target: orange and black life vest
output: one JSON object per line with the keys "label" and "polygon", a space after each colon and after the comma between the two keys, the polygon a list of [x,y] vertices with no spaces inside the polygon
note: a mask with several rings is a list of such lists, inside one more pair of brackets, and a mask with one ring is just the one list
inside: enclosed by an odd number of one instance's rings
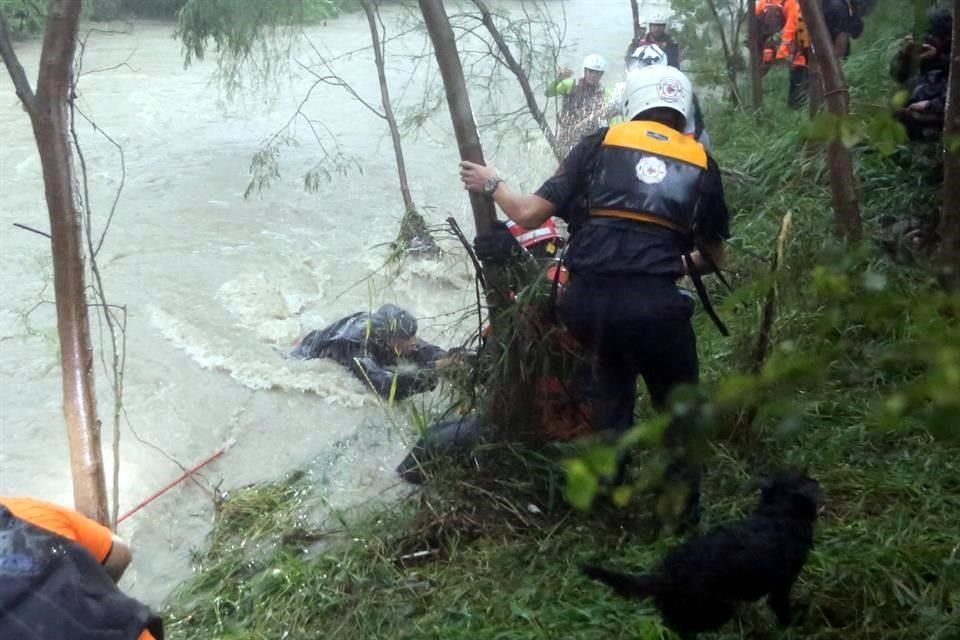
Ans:
{"label": "orange and black life vest", "polygon": [[0,637],[5,640],[135,640],[147,628],[156,639],[163,640],[162,621],[144,605],[120,592],[116,585],[89,551],[74,541],[36,526],[15,516],[4,506],[0,504]]}
{"label": "orange and black life vest", "polygon": [[[592,219],[610,218],[650,224],[678,233],[678,251],[695,286],[706,311],[723,335],[729,334],[714,310],[690,254],[697,247],[696,226],[703,181],[708,165],[708,154],[701,143],[663,124],[647,121],[631,121],[610,127],[604,138],[591,176],[589,190],[589,212]],[[727,284],[720,271],[713,265],[718,277]],[[700,252],[704,259],[710,260],[707,252]]]}
{"label": "orange and black life vest", "polygon": [[646,121],[631,121],[610,127],[604,139],[591,178],[589,203],[590,215],[596,217],[612,217],[656,224],[687,235],[692,231],[700,190],[700,182],[707,168],[707,153],[699,142],[665,125]]}

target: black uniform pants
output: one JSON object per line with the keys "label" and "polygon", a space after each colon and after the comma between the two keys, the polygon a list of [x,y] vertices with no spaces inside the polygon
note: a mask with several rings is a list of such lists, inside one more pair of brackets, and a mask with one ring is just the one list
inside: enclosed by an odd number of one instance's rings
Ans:
{"label": "black uniform pants", "polygon": [[[570,332],[594,353],[595,359],[591,398],[594,429],[622,432],[633,426],[637,376],[642,376],[657,410],[666,409],[671,391],[679,385],[698,383],[698,362],[695,336],[691,322],[694,304],[690,298],[679,291],[670,278],[650,276],[574,273],[559,305],[560,317]],[[699,499],[700,468],[685,457],[687,425],[674,420],[667,429],[664,443],[673,457],[666,480],[684,481],[690,491],[689,506],[695,506]]]}

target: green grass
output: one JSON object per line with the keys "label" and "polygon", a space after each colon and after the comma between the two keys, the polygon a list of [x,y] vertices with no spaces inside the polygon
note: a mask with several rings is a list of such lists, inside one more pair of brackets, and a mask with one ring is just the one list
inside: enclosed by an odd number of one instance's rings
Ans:
{"label": "green grass", "polygon": [[[801,622],[781,631],[763,605],[747,606],[713,638],[915,639],[960,639],[960,451],[956,421],[960,411],[960,302],[936,291],[922,260],[911,267],[891,262],[871,240],[849,249],[833,241],[828,185],[820,153],[803,139],[804,116],[783,109],[785,76],[769,76],[768,104],[761,114],[733,113],[714,103],[707,114],[719,162],[739,173],[726,184],[735,220],[731,270],[738,290],[718,299],[735,338],[723,340],[704,317],[697,319],[704,385],[722,410],[713,437],[704,489],[705,527],[738,517],[751,507],[750,480],[781,467],[803,468],[820,481],[826,497],[813,552],[794,591]],[[562,474],[551,461],[569,454],[531,453],[500,447],[481,452],[479,474],[451,468],[415,496],[329,519],[308,475],[237,491],[222,504],[209,548],[197,556],[198,574],[181,588],[166,612],[170,637],[178,639],[468,639],[472,640],[670,638],[649,603],[623,601],[580,575],[578,565],[591,560],[640,569],[651,566],[675,538],[654,536],[652,497],[641,492],[621,511],[600,500],[590,513],[575,512],[562,501]],[[935,175],[913,147],[885,156],[861,144],[855,153],[868,237],[882,216],[933,215],[938,195]],[[856,116],[867,119],[882,109],[894,89],[885,80],[886,57],[898,27],[894,0],[882,2],[847,65]],[[772,355],[760,377],[749,380],[747,401],[730,390],[748,366],[781,217],[790,211],[795,218],[780,276]],[[751,402],[758,414],[748,430],[728,429]]]}

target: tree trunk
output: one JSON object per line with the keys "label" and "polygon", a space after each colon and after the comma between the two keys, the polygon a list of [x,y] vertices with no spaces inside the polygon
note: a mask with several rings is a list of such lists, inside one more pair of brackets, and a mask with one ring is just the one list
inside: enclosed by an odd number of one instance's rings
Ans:
{"label": "tree trunk", "polygon": [[84,259],[81,238],[81,220],[74,193],[75,178],[72,151],[69,141],[69,106],[81,0],[53,0],[49,3],[35,96],[12,49],[6,22],[0,23],[0,52],[31,121],[40,157],[50,223],[57,319],[63,387],[63,407],[69,439],[75,506],[80,512],[104,524],[108,522],[105,478],[101,454],[100,425],[96,415],[93,369],[93,354],[90,340],[86,296]]}
{"label": "tree trunk", "polygon": [[[848,119],[849,95],[835,50],[818,0],[800,0],[801,10],[811,39],[815,63],[819,71],[824,91],[824,98],[830,113],[842,121]],[[835,230],[838,236],[850,242],[858,242],[862,237],[862,228],[856,182],[851,155],[838,136],[828,144],[827,153],[835,221]]]}
{"label": "tree trunk", "polygon": [[529,111],[539,126],[558,161],[562,161],[564,156],[553,132],[544,114],[537,101],[536,96],[529,82],[528,76],[514,56],[494,21],[491,12],[483,0],[473,0],[474,4],[481,13],[483,22],[496,44],[508,67],[517,79],[523,92]]}
{"label": "tree trunk", "polygon": [[821,109],[824,97],[823,83],[822,76],[818,62],[816,52],[811,48],[807,57],[807,66],[808,70],[806,94],[808,102],[808,112],[811,119],[815,118]]}
{"label": "tree trunk", "polygon": [[[938,255],[943,283],[950,289],[960,288],[960,151],[957,147],[960,140],[960,48],[955,48],[951,55],[943,140],[945,148],[943,202],[939,225],[940,245]],[[960,20],[953,20],[953,42],[960,42]],[[960,16],[960,0],[954,0],[953,16]]]}
{"label": "tree trunk", "polygon": [[[463,74],[462,67],[453,32],[444,8],[442,0],[419,0],[419,5],[432,42],[441,75],[459,149],[461,158],[479,164],[485,164],[484,158]],[[491,198],[471,192],[470,198],[477,234],[489,231],[496,221],[495,205]]]}
{"label": "tree trunk", "polygon": [[742,103],[737,85],[736,60],[733,51],[728,43],[727,36],[723,21],[717,8],[715,0],[707,0],[707,4],[714,18],[717,29],[719,33],[722,49],[725,58],[727,75],[731,88],[731,95],[735,107],[739,107]]}
{"label": "tree trunk", "polygon": [[[498,312],[509,307],[511,296],[508,271],[503,265],[483,264],[487,299],[492,311],[490,320],[492,331],[483,350],[486,369],[490,372],[488,406],[487,410],[493,421],[499,428],[501,437],[514,438],[536,431],[533,416],[533,393],[524,375],[522,346],[513,338],[510,318],[505,314],[502,322]],[[472,111],[453,32],[441,0],[418,0],[426,27],[431,38],[443,81],[456,137],[462,159],[477,163],[484,164],[482,149]],[[496,222],[495,206],[491,198],[471,192],[470,197],[477,234],[489,231]]]}
{"label": "tree trunk", "polygon": [[407,177],[400,133],[392,107],[385,70],[384,52],[382,46],[375,12],[370,0],[361,0],[361,5],[366,15],[368,21],[375,58],[379,81],[381,98],[384,111],[384,116],[388,123],[395,155],[402,199],[406,211],[414,209],[414,203],[411,196]]}
{"label": "tree trunk", "polygon": [[635,40],[639,40],[641,36],[639,9],[639,5],[637,0],[630,0],[633,22],[633,32]]}
{"label": "tree trunk", "polygon": [[748,9],[748,36],[751,44],[750,49],[750,64],[752,99],[752,104],[754,109],[760,109],[763,102],[763,93],[762,60],[763,44],[760,40],[759,22],[756,12],[751,3]]}

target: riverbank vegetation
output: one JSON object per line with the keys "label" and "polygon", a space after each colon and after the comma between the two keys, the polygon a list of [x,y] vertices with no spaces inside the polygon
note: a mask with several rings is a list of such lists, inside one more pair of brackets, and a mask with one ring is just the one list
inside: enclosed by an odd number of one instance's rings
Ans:
{"label": "riverbank vegetation", "polygon": [[[886,80],[886,65],[897,45],[899,4],[881,1],[843,69],[851,89],[852,118],[841,126],[855,158],[867,241],[851,247],[835,239],[821,138],[838,126],[786,110],[785,71],[770,73],[765,105],[759,113],[714,101],[707,117],[717,159],[727,170],[728,199],[735,217],[729,270],[736,291],[716,297],[734,338],[720,338],[706,318],[698,318],[703,388],[694,403],[708,445],[703,527],[740,516],[753,503],[750,481],[780,467],[802,468],[820,481],[825,497],[814,550],[795,591],[801,619],[778,637],[856,640],[872,638],[956,639],[960,602],[960,556],[955,519],[960,507],[960,325],[960,299],[940,288],[932,262],[942,169],[937,146],[907,146],[885,117],[896,88]],[[640,482],[624,508],[613,506],[590,482],[596,447],[528,451],[503,445],[478,451],[467,468],[453,464],[421,491],[331,518],[324,508],[322,480],[306,473],[233,492],[220,505],[208,548],[197,553],[197,575],[181,587],[165,613],[170,637],[181,639],[340,638],[365,639],[669,638],[650,604],[620,600],[580,575],[579,564],[593,560],[637,568],[648,567],[677,539],[656,533],[653,500]],[[774,618],[762,606],[748,606],[714,638],[774,637]],[[583,467],[592,509],[573,509],[584,489],[565,477],[560,461],[574,459]],[[657,420],[645,415],[639,433],[654,433]]]}

